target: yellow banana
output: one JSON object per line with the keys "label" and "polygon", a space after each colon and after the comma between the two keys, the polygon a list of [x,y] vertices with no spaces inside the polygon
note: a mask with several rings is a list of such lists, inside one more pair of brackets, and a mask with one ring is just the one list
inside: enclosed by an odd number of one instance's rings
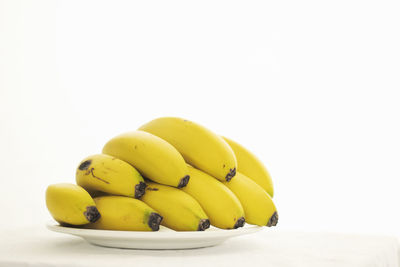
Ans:
{"label": "yellow banana", "polygon": [[139,198],[144,194],[146,185],[143,178],[135,168],[126,162],[108,155],[101,154],[97,155],[93,155],[86,158],[80,163],[76,171],[76,183],[90,192],[98,191],[107,193],[117,195]]}
{"label": "yellow banana", "polygon": [[236,172],[236,159],[232,150],[226,142],[219,136],[199,124],[179,118],[169,117],[163,117],[151,121],[138,129],[145,131],[160,137],[174,146],[182,155],[186,162],[220,180],[224,181],[228,181],[234,177]]}
{"label": "yellow banana", "polygon": [[275,226],[278,221],[278,214],[275,205],[272,200],[269,194],[261,187],[252,180],[238,171],[235,178],[229,182],[224,182],[225,185],[237,196],[241,203],[243,207],[245,214],[246,222],[252,224],[263,226]]}
{"label": "yellow banana", "polygon": [[146,193],[141,200],[159,212],[163,217],[162,225],[177,231],[203,231],[210,227],[210,221],[198,202],[188,194],[176,188],[151,182],[146,182],[147,184]]}
{"label": "yellow banana", "polygon": [[191,178],[190,182],[183,190],[197,200],[200,205],[206,213],[209,218],[211,224],[216,227],[224,229],[229,229],[241,227],[244,225],[245,221],[243,208],[239,200],[232,192],[232,191],[221,182],[207,174],[190,166],[189,167],[189,171]]}
{"label": "yellow banana", "polygon": [[159,231],[159,226],[162,220],[162,216],[142,201],[133,198],[121,196],[103,196],[94,198],[97,207],[102,215],[100,219],[96,222],[85,226],[87,228],[95,229],[112,230],[137,231]]}
{"label": "yellow banana", "polygon": [[58,184],[54,184],[47,187],[46,194],[46,204],[50,213],[55,220],[61,224],[82,225],[97,221],[100,217],[100,213],[96,207],[95,203],[91,196],[81,187],[77,185],[66,183],[62,183]]}
{"label": "yellow banana", "polygon": [[241,145],[234,141],[223,136],[224,139],[230,146],[235,153],[238,165],[238,171],[242,173],[254,181],[259,185],[273,198],[274,192],[273,183],[270,175],[268,171],[261,161],[251,152],[247,149]]}
{"label": "yellow banana", "polygon": [[170,144],[158,137],[149,133],[142,131],[135,131],[127,133],[115,137],[107,142],[103,149],[103,153],[110,155],[125,161],[133,165],[143,176],[156,182],[180,188],[186,186],[189,180],[188,170],[185,161],[176,149]]}

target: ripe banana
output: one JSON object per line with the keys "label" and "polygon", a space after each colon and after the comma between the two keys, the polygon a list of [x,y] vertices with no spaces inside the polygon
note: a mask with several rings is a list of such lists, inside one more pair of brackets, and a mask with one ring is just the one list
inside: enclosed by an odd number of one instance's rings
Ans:
{"label": "ripe banana", "polygon": [[134,131],[117,136],[107,142],[103,149],[103,153],[110,155],[125,161],[135,166],[141,174],[147,178],[159,183],[168,185],[180,188],[186,186],[189,180],[188,170],[185,161],[177,150],[170,144],[158,137],[149,133],[142,131]]}
{"label": "ripe banana", "polygon": [[210,227],[210,221],[198,202],[188,194],[176,188],[151,182],[146,182],[147,184],[146,193],[141,200],[159,212],[163,217],[162,225],[177,231],[203,231]]}
{"label": "ripe banana", "polygon": [[190,182],[183,190],[197,200],[200,205],[206,213],[209,218],[211,224],[219,228],[226,229],[238,228],[243,226],[245,222],[243,207],[238,199],[232,192],[232,191],[221,182],[207,174],[190,166],[189,167],[189,171],[191,178]]}
{"label": "ripe banana", "polygon": [[89,192],[99,191],[111,194],[132,197],[140,199],[145,192],[146,185],[143,178],[140,174],[134,167],[122,160],[110,156],[108,155],[101,154],[97,155],[93,155],[86,158],[80,163],[76,171],[76,183]]}
{"label": "ripe banana", "polygon": [[274,192],[273,183],[270,175],[268,171],[261,161],[251,152],[247,149],[241,145],[236,142],[225,137],[223,137],[224,139],[230,146],[235,153],[238,165],[238,171],[242,173],[254,181],[259,185],[273,198]]}
{"label": "ripe banana", "polygon": [[272,200],[269,194],[261,187],[252,180],[238,171],[235,178],[229,182],[224,182],[225,185],[237,196],[241,203],[243,207],[245,214],[246,222],[252,224],[263,226],[275,226],[278,221],[278,214],[275,205]]}
{"label": "ripe banana", "polygon": [[220,180],[224,181],[228,181],[234,177],[236,172],[236,159],[234,153],[227,143],[219,136],[199,124],[179,118],[169,117],[163,117],[151,121],[138,129],[155,135],[165,140],[174,146],[182,155],[186,162]]}
{"label": "ripe banana", "polygon": [[162,216],[142,201],[133,198],[120,196],[103,196],[94,198],[97,207],[102,215],[100,219],[96,222],[85,226],[86,228],[108,230],[140,231],[159,231],[159,226],[162,220]]}
{"label": "ripe banana", "polygon": [[61,224],[78,225],[82,225],[97,221],[100,217],[100,213],[96,207],[95,203],[91,196],[81,187],[77,185],[65,183],[61,183],[59,184],[54,184],[47,187],[46,194],[46,204],[50,213],[55,220]]}

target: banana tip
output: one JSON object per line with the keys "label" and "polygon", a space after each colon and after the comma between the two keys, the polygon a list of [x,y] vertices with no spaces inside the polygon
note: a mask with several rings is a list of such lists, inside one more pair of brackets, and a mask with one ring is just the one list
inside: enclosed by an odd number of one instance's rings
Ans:
{"label": "banana tip", "polygon": [[98,210],[95,206],[88,206],[85,212],[84,211],[84,215],[89,222],[92,223],[96,222],[101,216]]}
{"label": "banana tip", "polygon": [[137,183],[135,186],[135,197],[136,199],[140,199],[145,193],[146,186],[147,186],[144,182],[140,181],[138,185]]}
{"label": "banana tip", "polygon": [[157,231],[159,230],[159,226],[163,218],[160,214],[153,212],[152,212],[149,217],[148,224],[152,231]]}
{"label": "banana tip", "polygon": [[79,165],[78,169],[82,171],[85,170],[87,170],[91,164],[92,162],[92,160],[87,160],[83,162]]}
{"label": "banana tip", "polygon": [[277,225],[279,217],[277,212],[275,211],[269,220],[267,224],[268,227],[275,226]]}
{"label": "banana tip", "polygon": [[187,175],[183,177],[180,181],[178,185],[178,188],[182,188],[186,186],[188,184],[190,177],[191,176]]}
{"label": "banana tip", "polygon": [[244,217],[240,217],[236,222],[234,226],[234,229],[236,229],[240,227],[243,227],[245,223],[245,219]]}
{"label": "banana tip", "polygon": [[236,174],[236,168],[232,168],[234,169],[230,169],[229,173],[227,174],[225,178],[228,183]]}
{"label": "banana tip", "polygon": [[198,231],[203,231],[209,228],[210,227],[210,223],[209,219],[201,219],[198,226]]}

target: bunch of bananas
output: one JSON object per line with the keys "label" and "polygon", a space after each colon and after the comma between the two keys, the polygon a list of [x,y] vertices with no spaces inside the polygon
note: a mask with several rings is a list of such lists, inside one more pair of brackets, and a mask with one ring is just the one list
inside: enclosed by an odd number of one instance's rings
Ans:
{"label": "bunch of bananas", "polygon": [[46,191],[46,202],[48,210],[55,220],[62,225],[95,229],[142,231],[157,231],[161,225],[177,231],[204,231],[212,225],[224,229],[235,229],[247,223],[263,226],[275,226],[279,218],[273,200],[273,186],[271,178],[267,170],[257,157],[239,144],[225,137],[221,137],[199,124],[179,118],[164,117],[153,120],[142,126],[136,131],[130,132],[114,137],[105,144],[101,154],[93,155],[82,160],[76,169],[76,184],[63,183],[50,185]]}

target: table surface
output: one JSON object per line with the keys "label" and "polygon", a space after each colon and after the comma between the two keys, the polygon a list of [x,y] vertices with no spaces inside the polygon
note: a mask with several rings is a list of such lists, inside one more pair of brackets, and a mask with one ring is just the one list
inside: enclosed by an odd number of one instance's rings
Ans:
{"label": "table surface", "polygon": [[322,267],[339,266],[343,267],[374,266],[399,267],[399,243],[396,237],[329,233],[283,232],[276,229],[266,229],[250,235],[233,238],[215,247],[187,250],[134,250],[98,247],[90,244],[78,237],[52,232],[41,226],[0,232],[0,266],[97,266],[119,265],[124,266],[199,266],[203,267],[208,266],[260,266],[289,267],[293,266]]}

